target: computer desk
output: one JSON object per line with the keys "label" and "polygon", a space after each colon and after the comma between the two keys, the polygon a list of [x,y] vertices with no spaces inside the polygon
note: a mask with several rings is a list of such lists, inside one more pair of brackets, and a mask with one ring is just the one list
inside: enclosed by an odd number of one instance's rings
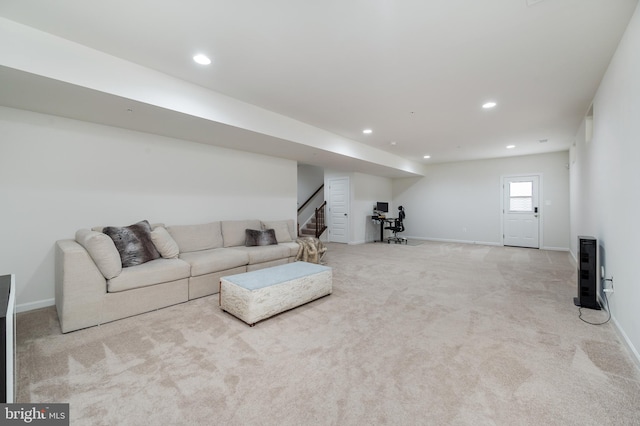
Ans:
{"label": "computer desk", "polygon": [[[379,242],[384,242],[384,237],[383,239],[384,231],[384,227],[385,223],[392,225],[395,223],[396,218],[386,217],[382,218],[376,215],[372,215],[372,220],[380,223],[380,238]],[[375,239],[374,242],[376,242]]]}

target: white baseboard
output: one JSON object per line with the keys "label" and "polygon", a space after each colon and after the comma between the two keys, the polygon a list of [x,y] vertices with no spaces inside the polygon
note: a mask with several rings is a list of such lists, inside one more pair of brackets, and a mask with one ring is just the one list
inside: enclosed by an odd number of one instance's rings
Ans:
{"label": "white baseboard", "polygon": [[640,368],[640,354],[621,327],[614,316],[612,314],[611,319],[615,326],[614,328],[623,340],[630,351],[635,362],[638,368]]}
{"label": "white baseboard", "polygon": [[55,299],[47,299],[39,301],[16,305],[16,313],[24,312],[34,310],[51,306],[55,305]]}
{"label": "white baseboard", "polygon": [[600,294],[597,294],[597,299],[599,303],[603,310],[608,312],[611,316],[611,321],[614,325],[614,328],[617,333],[622,339],[624,341],[625,345],[632,354],[632,358],[639,369],[640,367],[640,354],[621,327],[617,321],[614,315],[610,312],[610,308],[609,304],[604,301]]}
{"label": "white baseboard", "polygon": [[575,263],[578,263],[576,255],[573,251],[569,250],[569,252]]}
{"label": "white baseboard", "polygon": [[[436,238],[430,238],[409,236],[407,238],[411,239],[429,241],[441,242],[450,243],[471,244],[493,246],[503,246],[503,244],[496,242],[475,241],[471,240],[446,239]],[[552,251],[570,251],[570,249],[566,247],[560,247],[544,246],[540,249]]]}
{"label": "white baseboard", "polygon": [[501,246],[501,244],[494,242],[488,242],[468,240],[445,239],[435,238],[416,237],[412,236],[406,236],[406,238],[414,240],[432,241],[437,242],[453,243],[466,244],[484,245],[491,246]]}
{"label": "white baseboard", "polygon": [[570,251],[569,248],[565,247],[557,247],[545,246],[540,249],[552,251],[563,251],[567,252]]}

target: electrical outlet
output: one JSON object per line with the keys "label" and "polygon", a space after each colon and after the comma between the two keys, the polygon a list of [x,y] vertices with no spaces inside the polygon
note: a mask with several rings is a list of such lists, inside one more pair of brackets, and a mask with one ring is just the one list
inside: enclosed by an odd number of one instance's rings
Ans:
{"label": "electrical outlet", "polygon": [[[603,287],[603,292],[608,293],[613,293],[614,291],[613,280],[613,276],[610,276],[612,277],[608,279],[603,277],[604,284]],[[607,282],[609,282],[610,283],[608,287],[607,286]]]}

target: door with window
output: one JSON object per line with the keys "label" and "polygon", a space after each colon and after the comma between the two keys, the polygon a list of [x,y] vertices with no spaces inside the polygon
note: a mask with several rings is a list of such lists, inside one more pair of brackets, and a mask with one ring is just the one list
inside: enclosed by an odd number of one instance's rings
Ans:
{"label": "door with window", "polygon": [[502,186],[503,196],[503,244],[506,246],[515,246],[522,247],[539,248],[539,233],[540,223],[539,198],[539,175],[533,175],[529,176],[520,176],[504,177]]}
{"label": "door with window", "polygon": [[328,204],[330,221],[329,230],[329,242],[349,243],[349,200],[350,196],[349,177],[342,177],[329,179],[329,200]]}

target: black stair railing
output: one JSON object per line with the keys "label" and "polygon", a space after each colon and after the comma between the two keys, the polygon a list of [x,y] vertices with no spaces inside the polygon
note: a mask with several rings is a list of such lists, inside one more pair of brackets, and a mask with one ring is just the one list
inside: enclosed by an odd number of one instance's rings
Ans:
{"label": "black stair railing", "polygon": [[327,228],[325,222],[326,200],[321,206],[315,209],[315,235],[318,239]]}
{"label": "black stair railing", "polygon": [[[315,223],[315,235],[318,239],[327,228],[325,224],[325,220],[326,200],[320,207],[316,208],[314,213]],[[298,215],[309,204],[324,187],[323,183],[298,209]],[[300,226],[298,223],[298,235],[300,235]]]}
{"label": "black stair railing", "polygon": [[324,188],[324,184],[322,184],[297,210],[298,214],[304,209],[319,192]]}

